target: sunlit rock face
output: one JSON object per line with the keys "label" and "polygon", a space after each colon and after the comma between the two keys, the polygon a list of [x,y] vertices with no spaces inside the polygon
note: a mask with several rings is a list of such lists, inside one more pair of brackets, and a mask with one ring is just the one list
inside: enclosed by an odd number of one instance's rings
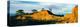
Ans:
{"label": "sunlit rock face", "polygon": [[37,13],[35,13],[31,16],[34,18],[31,19],[40,20],[52,20],[53,18],[53,16],[48,13],[48,10],[43,10],[45,11],[41,11]]}
{"label": "sunlit rock face", "polygon": [[76,18],[77,17],[78,19],[78,6],[76,6],[73,8],[73,12]]}
{"label": "sunlit rock face", "polygon": [[32,19],[37,20],[41,20],[44,21],[42,20],[47,21],[54,20],[52,21],[56,20],[57,21],[63,19],[63,17],[55,16],[56,15],[51,12],[47,10],[43,10],[37,13],[35,13],[32,15]]}

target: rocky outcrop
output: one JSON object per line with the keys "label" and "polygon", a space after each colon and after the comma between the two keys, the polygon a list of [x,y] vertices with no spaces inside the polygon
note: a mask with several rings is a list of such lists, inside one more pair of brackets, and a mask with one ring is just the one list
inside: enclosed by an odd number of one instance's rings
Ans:
{"label": "rocky outcrop", "polygon": [[43,10],[45,11],[41,11],[37,13],[35,13],[32,15],[32,19],[37,20],[46,20],[44,21],[52,20],[56,20],[56,18],[62,18],[54,15],[56,14],[54,14],[47,10]]}

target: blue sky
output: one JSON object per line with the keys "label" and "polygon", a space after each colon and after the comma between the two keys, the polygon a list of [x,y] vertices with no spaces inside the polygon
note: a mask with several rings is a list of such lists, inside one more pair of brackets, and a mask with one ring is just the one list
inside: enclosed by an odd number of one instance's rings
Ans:
{"label": "blue sky", "polygon": [[49,10],[48,8],[52,8],[52,13],[57,14],[64,14],[65,16],[65,13],[71,13],[72,8],[76,5],[72,4],[60,3],[48,2],[40,2],[28,1],[10,1],[10,13],[16,13],[16,10],[22,9],[23,10],[28,10],[26,11],[31,12],[32,9],[41,10],[42,8],[46,8],[44,9]]}

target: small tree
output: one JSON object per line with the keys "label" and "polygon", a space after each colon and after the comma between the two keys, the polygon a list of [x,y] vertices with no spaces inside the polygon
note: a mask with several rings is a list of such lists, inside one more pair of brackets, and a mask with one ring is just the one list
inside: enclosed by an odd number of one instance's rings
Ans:
{"label": "small tree", "polygon": [[42,12],[43,11],[46,9],[42,8]]}
{"label": "small tree", "polygon": [[24,14],[23,10],[17,10],[16,13],[18,15],[23,15]]}
{"label": "small tree", "polygon": [[34,12],[37,12],[37,10],[35,9],[31,10]]}

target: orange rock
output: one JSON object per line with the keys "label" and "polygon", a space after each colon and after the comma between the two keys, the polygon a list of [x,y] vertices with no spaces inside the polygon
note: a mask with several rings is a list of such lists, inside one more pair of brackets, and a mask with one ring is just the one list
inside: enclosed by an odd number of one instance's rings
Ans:
{"label": "orange rock", "polygon": [[43,10],[45,11],[41,11],[37,13],[35,13],[31,16],[34,18],[31,19],[40,20],[49,20],[53,19],[53,16],[48,13],[48,10]]}

